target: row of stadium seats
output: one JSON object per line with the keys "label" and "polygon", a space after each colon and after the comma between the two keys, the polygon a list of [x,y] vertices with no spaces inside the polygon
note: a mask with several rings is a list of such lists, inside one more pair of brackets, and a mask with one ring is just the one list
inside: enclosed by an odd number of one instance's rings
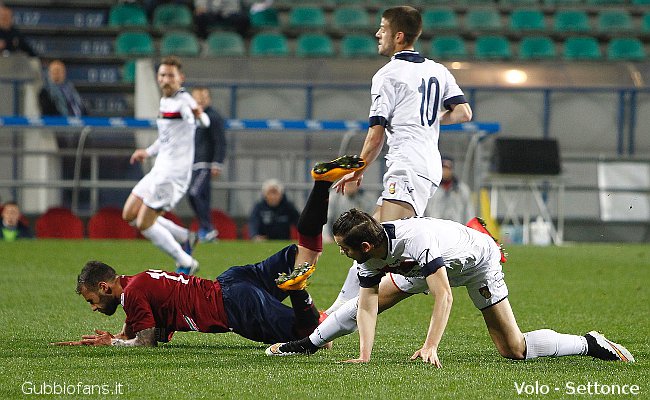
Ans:
{"label": "row of stadium seats", "polygon": [[[84,225],[82,219],[72,213],[69,209],[61,207],[53,207],[37,218],[35,225],[35,233],[37,238],[55,238],[78,239],[84,238]],[[122,219],[122,211],[117,208],[108,207],[99,209],[88,221],[87,228],[88,239],[133,239],[141,237],[136,230]],[[239,237],[236,223],[231,217],[221,210],[213,209],[211,213],[212,222],[219,231],[219,240],[233,240]],[[172,213],[166,213],[165,217],[182,226],[183,222]],[[198,229],[198,222],[195,218],[191,223],[190,228],[195,231]]]}
{"label": "row of stadium seats", "polygon": [[[490,8],[469,9],[463,18],[464,24],[460,23],[461,17],[453,8],[442,7],[422,10],[423,30],[428,31],[444,29],[458,29],[462,28],[472,31],[509,29],[515,31],[545,30],[551,27],[558,32],[598,32],[602,33],[631,32],[638,28],[643,32],[650,32],[650,11],[645,13],[638,24],[626,9],[607,9],[599,12],[593,24],[587,12],[581,9],[565,9],[555,12],[552,22],[548,22],[542,10],[531,8],[512,10],[506,23],[498,9]],[[328,22],[325,11],[317,6],[296,6],[290,9],[286,28],[323,30],[327,27],[344,31],[374,29],[381,15],[381,9],[373,19],[363,7],[338,7],[333,11],[331,23]],[[164,4],[156,8],[153,18],[153,26],[158,29],[177,28],[191,29],[192,25],[192,14],[188,7],[180,4]],[[115,27],[134,26],[147,26],[148,22],[144,10],[135,4],[127,3],[114,6],[109,13],[109,26]],[[251,14],[251,25],[255,28],[279,28],[283,25],[275,8]]]}
{"label": "row of stadium seats", "polygon": [[[470,6],[479,5],[490,6],[497,5],[511,7],[536,5],[553,6],[594,6],[598,7],[607,6],[625,6],[629,5],[636,6],[650,5],[650,0],[412,0],[406,3],[416,6],[424,6],[447,5],[451,4],[463,6]],[[371,6],[378,6],[383,7],[401,5],[406,4],[401,0],[309,0],[308,3],[326,6],[354,5]],[[303,0],[278,0],[274,3],[279,7],[284,6],[291,6],[307,2]]]}
{"label": "row of stadium seats", "polygon": [[[213,32],[205,42],[205,49],[201,51],[201,43],[191,32],[170,32],[164,35],[160,43],[160,55],[197,56],[201,55],[217,57],[232,56],[266,56],[333,57],[337,55],[348,58],[373,57],[377,56],[377,41],[369,35],[347,35],[340,40],[338,54],[334,41],[326,34],[306,33],[299,36],[295,43],[295,49],[292,53],[289,39],[279,32],[259,33],[252,38],[247,53],[244,39],[235,32]],[[569,37],[560,45],[556,45],[552,38],[547,36],[526,36],[516,45],[503,35],[487,35],[478,37],[471,45],[458,35],[441,35],[428,42],[420,43],[420,52],[435,59],[447,60],[452,59],[511,59],[516,56],[520,59],[554,59],[560,57],[569,60],[603,60],[603,50],[595,37]],[[125,57],[142,56],[152,56],[156,54],[154,40],[148,32],[126,32],[117,36],[115,50],[117,55]],[[637,38],[612,38],[605,47],[606,60],[642,60],[647,56],[643,43]]]}

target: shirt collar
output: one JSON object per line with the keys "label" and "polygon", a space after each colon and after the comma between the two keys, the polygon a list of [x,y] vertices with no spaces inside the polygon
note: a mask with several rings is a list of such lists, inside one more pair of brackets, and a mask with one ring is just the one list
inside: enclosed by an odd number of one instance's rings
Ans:
{"label": "shirt collar", "polygon": [[403,50],[393,55],[392,60],[395,59],[402,60],[410,62],[419,63],[425,62],[425,58],[419,54],[419,52],[412,50]]}

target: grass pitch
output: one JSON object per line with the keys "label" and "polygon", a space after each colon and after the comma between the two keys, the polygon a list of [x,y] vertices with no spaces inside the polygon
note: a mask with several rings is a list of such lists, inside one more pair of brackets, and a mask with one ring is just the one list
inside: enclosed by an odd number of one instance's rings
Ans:
{"label": "grass pitch", "polygon": [[[569,395],[567,387],[606,385],[638,385],[640,393],[635,398],[650,398],[650,383],[648,334],[650,330],[650,247],[646,245],[569,245],[557,248],[509,247],[510,260],[504,267],[512,305],[522,331],[549,327],[563,333],[583,334],[597,328],[611,339],[625,345],[638,361],[634,364],[604,362],[586,357],[547,358],[524,362],[501,359],[488,336],[480,313],[472,305],[463,287],[454,289],[454,307],[439,353],[444,368],[439,370],[408,358],[423,342],[431,315],[432,299],[424,294],[412,297],[380,316],[372,362],[365,365],[340,364],[336,361],[358,356],[358,336],[354,334],[337,340],[332,350],[319,352],[309,357],[266,358],[263,344],[252,342],[233,334],[176,333],[172,342],[155,348],[50,347],[49,342],[76,339],[96,328],[119,332],[124,316],[120,308],[112,318],[91,311],[81,297],[75,294],[76,277],[85,262],[94,258],[109,263],[120,273],[133,274],[148,268],[172,268],[171,261],[147,241],[50,241],[42,240],[0,244],[0,398],[19,398],[60,391],[45,398],[110,398],[310,399],[424,399],[441,398],[458,399],[555,398],[578,397],[603,398],[621,397],[616,395]],[[229,266],[259,261],[282,247],[284,243],[221,242],[199,246],[195,254],[201,265],[199,276],[213,278]],[[350,264],[333,245],[327,245],[309,289],[319,308],[326,308],[334,300]],[[515,387],[526,383],[533,394],[519,395]]]}

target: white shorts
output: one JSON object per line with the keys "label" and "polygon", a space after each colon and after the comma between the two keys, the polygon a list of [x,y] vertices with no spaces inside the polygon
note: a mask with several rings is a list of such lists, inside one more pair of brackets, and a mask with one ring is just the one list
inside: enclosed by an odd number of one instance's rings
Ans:
{"label": "white shorts", "polygon": [[[476,308],[481,310],[500,302],[508,296],[508,291],[501,265],[499,261],[500,253],[497,259],[495,254],[488,260],[478,265],[470,271],[464,272],[462,276],[454,278],[452,283],[449,284],[453,287],[465,286],[468,293]],[[396,274],[390,273],[386,275],[400,291],[411,294],[428,293],[428,286],[425,278],[411,277],[407,277]]]}
{"label": "white shorts", "polygon": [[417,216],[423,216],[429,199],[436,192],[437,187],[432,181],[415,173],[412,169],[402,165],[393,164],[383,176],[383,191],[380,197],[377,201],[377,205],[381,206],[384,200],[391,200],[404,202],[410,204],[413,208]]}
{"label": "white shorts", "polygon": [[173,179],[167,175],[152,170],[141,179],[132,190],[134,195],[142,199],[145,205],[155,210],[161,210],[168,211],[172,210],[175,206],[183,197],[188,189],[189,179],[183,181],[179,179]]}

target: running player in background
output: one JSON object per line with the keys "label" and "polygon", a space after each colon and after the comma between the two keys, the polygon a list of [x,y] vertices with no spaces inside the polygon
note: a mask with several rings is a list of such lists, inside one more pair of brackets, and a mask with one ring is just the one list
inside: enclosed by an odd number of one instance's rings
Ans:
{"label": "running player in background", "polygon": [[123,219],[138,229],[143,236],[174,259],[179,272],[194,274],[198,268],[198,262],[190,255],[195,240],[189,230],[176,224],[162,215],[167,211],[171,211],[185,194],[190,182],[194,157],[194,136],[197,123],[204,128],[210,125],[210,120],[193,98],[181,87],[184,77],[180,60],[175,57],[167,57],[162,60],[157,73],[157,81],[162,94],[157,122],[158,128],[158,139],[146,149],[136,149],[130,159],[131,164],[143,161],[152,156],[157,156],[153,169],[136,184],[123,207]]}
{"label": "running player in background", "polygon": [[[383,189],[373,215],[379,222],[423,215],[429,199],[438,187],[442,177],[441,157],[438,147],[440,124],[453,124],[471,121],[472,111],[455,79],[445,66],[425,58],[413,49],[422,29],[421,14],[414,7],[402,6],[388,9],[383,13],[379,29],[375,35],[378,40],[378,54],[391,58],[389,62],[372,77],[371,99],[372,103],[369,115],[369,130],[360,155],[366,162],[366,168],[377,159],[387,136],[388,152],[386,156],[387,170],[383,177]],[[357,296],[359,284],[356,274],[356,267],[353,264],[339,296],[325,314],[330,314],[349,299]],[[346,183],[356,181],[357,185],[361,185],[364,169],[348,175],[335,184],[336,190],[343,193]]]}
{"label": "running player in background", "polygon": [[[357,157],[345,156],[331,162],[320,164],[319,172],[312,173],[315,182],[297,226],[299,236],[298,245],[290,245],[263,261],[253,264],[231,267],[213,281],[196,277],[159,270],[148,270],[132,276],[118,276],[113,268],[99,261],[91,261],[85,265],[77,279],[77,291],[90,305],[92,310],[112,316],[121,304],[127,317],[122,331],[116,335],[100,330],[77,341],[54,343],[58,345],[81,345],[154,346],[159,342],[168,342],[175,331],[197,331],[207,333],[219,333],[232,331],[251,340],[269,343],[303,338],[314,330],[319,321],[319,314],[305,288],[309,278],[322,251],[322,229],[327,220],[329,190],[333,182],[342,176],[363,166],[363,160]],[[289,297],[293,307],[286,306],[281,301]]]}
{"label": "running player in background", "polygon": [[266,354],[272,356],[306,354],[313,353],[334,339],[359,329],[360,349],[359,357],[346,361],[353,363],[369,362],[374,342],[377,314],[414,294],[430,292],[435,301],[424,344],[410,357],[441,367],[438,350],[451,310],[453,301],[451,287],[464,286],[476,308],[481,311],[490,336],[500,354],[506,358],[519,360],[550,356],[584,355],[606,360],[634,362],[634,358],[626,348],[610,341],[594,330],[583,336],[562,334],[550,329],[542,329],[524,333],[520,331],[508,299],[508,291],[502,270],[500,248],[491,236],[453,221],[429,218],[412,218],[380,223],[364,212],[353,209],[342,214],[333,226],[333,234],[341,253],[356,261],[361,285],[359,297],[350,300],[329,317],[309,336],[301,340],[275,344],[266,349]]}

